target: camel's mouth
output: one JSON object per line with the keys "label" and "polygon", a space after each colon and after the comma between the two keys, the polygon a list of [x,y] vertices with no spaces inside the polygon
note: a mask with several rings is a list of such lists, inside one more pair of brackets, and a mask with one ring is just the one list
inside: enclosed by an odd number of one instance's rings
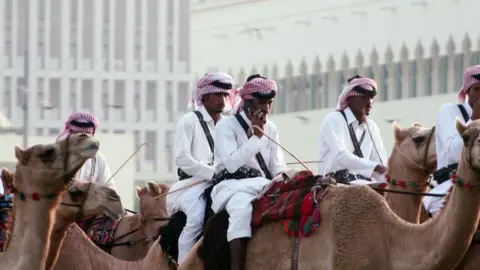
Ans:
{"label": "camel's mouth", "polygon": [[103,211],[105,215],[106,214],[109,217],[115,220],[118,220],[121,216],[121,214],[117,213],[116,212],[109,209],[105,207],[103,207]]}
{"label": "camel's mouth", "polygon": [[95,143],[92,143],[82,150],[82,153],[84,156],[91,157],[95,156],[99,149],[99,144]]}

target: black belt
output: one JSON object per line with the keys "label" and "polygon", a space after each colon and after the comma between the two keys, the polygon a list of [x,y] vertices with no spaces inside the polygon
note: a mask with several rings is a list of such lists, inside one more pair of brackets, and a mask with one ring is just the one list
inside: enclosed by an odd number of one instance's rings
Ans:
{"label": "black belt", "polygon": [[[177,174],[180,182],[181,181],[187,179],[194,177],[188,174],[180,168],[178,168],[177,170]],[[211,166],[213,165],[213,162],[212,162],[207,165]]]}
{"label": "black belt", "polygon": [[454,163],[454,164],[449,165],[446,167],[444,167],[434,172],[434,179],[438,182],[436,183],[440,184],[450,179],[451,177],[451,173],[455,171],[458,167],[458,163]]}
{"label": "black belt", "polygon": [[335,172],[329,173],[326,176],[334,178],[337,182],[342,182],[347,183],[351,182],[355,180],[361,180],[372,181],[371,179],[362,175],[358,174],[354,174],[350,173],[348,169],[343,169],[345,170],[340,170]]}
{"label": "black belt", "polygon": [[234,179],[238,180],[242,179],[259,177],[263,177],[261,171],[256,169],[251,168],[244,166],[242,166],[233,173],[229,173],[226,169],[222,169],[220,172],[215,174],[214,177],[215,182],[218,183],[224,180]]}

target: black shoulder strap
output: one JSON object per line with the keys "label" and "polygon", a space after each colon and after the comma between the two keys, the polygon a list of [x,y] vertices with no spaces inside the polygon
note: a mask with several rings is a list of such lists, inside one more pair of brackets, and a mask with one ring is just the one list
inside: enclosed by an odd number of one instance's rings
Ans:
{"label": "black shoulder strap", "polygon": [[467,123],[470,118],[468,115],[468,114],[466,110],[462,104],[457,104],[458,107],[463,116],[465,123]]}
{"label": "black shoulder strap", "polygon": [[[265,175],[267,179],[272,180],[273,178],[270,172],[269,171],[264,159],[260,152],[255,155],[255,156],[260,167]],[[235,116],[237,120],[244,130],[248,138],[248,129],[249,129],[248,125],[241,115],[239,114],[235,114]]]}
{"label": "black shoulder strap", "polygon": [[354,129],[353,131],[353,126],[348,124],[348,121],[344,111],[340,111],[346,122],[349,130],[351,140],[354,146],[354,154],[359,157],[362,158],[363,158],[363,154],[360,147],[365,137],[366,133],[365,129],[362,134],[360,142],[359,142],[357,138]]}
{"label": "black shoulder strap", "polygon": [[214,142],[209,129],[206,123],[203,119],[203,117],[200,111],[194,111],[194,112],[197,116],[204,132],[206,136],[208,143],[213,154],[214,152]]}

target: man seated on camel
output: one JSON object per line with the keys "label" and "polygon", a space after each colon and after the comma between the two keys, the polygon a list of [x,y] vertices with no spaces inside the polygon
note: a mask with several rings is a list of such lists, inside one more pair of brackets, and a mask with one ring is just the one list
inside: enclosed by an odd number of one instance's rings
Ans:
{"label": "man seated on camel", "polygon": [[[218,183],[213,189],[211,194],[212,200],[212,209],[217,213],[225,209],[229,215],[229,225],[227,233],[227,239],[230,245],[231,263],[231,270],[243,270],[245,265],[247,240],[252,236],[251,224],[253,207],[252,202],[274,176],[283,171],[286,167],[283,154],[278,146],[267,138],[264,134],[278,142],[279,138],[277,128],[267,117],[278,89],[275,81],[258,75],[249,76],[244,86],[236,91],[234,97],[239,98],[231,112],[233,114],[223,118],[217,125],[216,134],[215,159],[216,179]],[[251,128],[256,125],[259,129]]]}
{"label": "man seated on camel", "polygon": [[[457,131],[454,124],[456,117],[465,124],[469,124],[472,120],[480,118],[480,65],[476,65],[468,68],[464,73],[463,84],[458,94],[461,104],[445,103],[439,110],[437,114],[436,129],[435,137],[436,141],[437,165],[437,170],[434,174],[434,178],[439,185],[429,192],[435,194],[447,193],[452,186],[451,180],[449,181],[451,173],[457,169],[463,146],[463,140]],[[433,217],[443,206],[446,200],[442,197],[438,197],[426,196],[423,201],[425,208]]]}
{"label": "man seated on camel", "polygon": [[[214,154],[215,126],[221,118],[221,114],[229,101],[229,96],[234,84],[233,78],[225,73],[207,73],[198,81],[192,102],[196,111],[187,113],[179,120],[175,132],[175,157],[179,181],[173,184],[166,199],[169,216],[181,210],[187,217],[186,223],[178,240],[178,256],[177,263],[180,264],[201,235],[203,227],[206,209],[206,201],[203,195],[205,190],[213,184],[212,180],[215,171],[213,166]],[[182,188],[200,180],[207,180],[204,182],[177,192],[172,191]],[[209,210],[211,205],[207,205]]]}
{"label": "man seated on camel", "polygon": [[326,115],[322,123],[319,137],[318,158],[319,163],[318,167],[320,175],[330,176],[340,182],[358,184],[368,184],[374,182],[386,182],[385,178],[387,157],[380,131],[376,123],[372,120],[368,118],[372,105],[372,101],[376,94],[377,84],[373,79],[357,76],[349,79],[338,100],[336,110]]}
{"label": "man seated on camel", "polygon": [[[115,190],[115,183],[111,176],[110,170],[105,158],[100,152],[97,152],[96,156],[86,162],[76,174],[76,178],[86,181],[104,185]],[[98,127],[98,119],[93,114],[86,112],[75,112],[70,115],[65,123],[64,129],[57,138],[57,141],[65,139],[71,134],[82,133],[87,133],[93,137]]]}
{"label": "man seated on camel", "polygon": [[[110,169],[104,156],[98,151],[94,158],[88,159],[76,174],[75,178],[85,181],[104,185],[115,190],[115,183],[113,178],[111,179]],[[66,139],[70,134],[85,133],[94,136],[98,126],[98,119],[93,114],[86,112],[75,112],[70,115],[65,123],[64,129],[57,138],[57,141]],[[112,238],[113,234],[114,221],[110,218],[106,218],[92,228],[93,223],[98,217],[94,217],[86,220],[79,224],[82,229],[89,235],[94,243],[98,245],[104,244]],[[90,228],[93,232],[91,233]]]}

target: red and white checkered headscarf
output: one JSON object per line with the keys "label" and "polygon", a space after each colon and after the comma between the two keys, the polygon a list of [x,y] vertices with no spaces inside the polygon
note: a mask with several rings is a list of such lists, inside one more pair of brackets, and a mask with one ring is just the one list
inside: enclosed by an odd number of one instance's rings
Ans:
{"label": "red and white checkered headscarf", "polygon": [[475,75],[480,74],[480,65],[475,65],[477,66],[468,67],[464,74],[463,80],[463,84],[458,95],[459,100],[463,103],[466,101],[466,98],[468,91],[472,86],[476,84],[480,84],[480,80],[472,76]]}
{"label": "red and white checkered headscarf", "polygon": [[338,99],[338,102],[336,108],[337,111],[341,111],[348,107],[348,103],[347,99],[350,97],[355,96],[361,96],[365,94],[363,94],[353,90],[355,87],[359,86],[364,89],[366,90],[370,90],[373,92],[376,88],[377,90],[377,85],[375,81],[372,79],[364,77],[360,77],[362,78],[355,78],[348,82],[343,89],[343,90]]}
{"label": "red and white checkered headscarf", "polygon": [[[229,74],[221,72],[216,73],[206,73],[197,83],[197,87],[189,103],[188,107],[191,108],[193,107],[196,110],[203,105],[202,99],[203,95],[207,94],[216,93],[224,93],[231,94],[231,92],[235,83],[233,79]],[[225,89],[212,85],[212,83],[217,81],[223,83],[232,85],[232,89]],[[226,105],[227,109],[231,109],[231,97]]]}
{"label": "red and white checkered headscarf", "polygon": [[258,77],[246,82],[242,87],[235,90],[233,96],[234,106],[230,114],[235,114],[241,111],[243,107],[244,100],[249,100],[255,98],[251,95],[254,93],[268,94],[273,91],[277,92],[278,88],[277,84],[274,80]]}
{"label": "red and white checkered headscarf", "polygon": [[[73,112],[69,117],[65,123],[65,127],[63,131],[61,132],[57,138],[57,141],[66,138],[69,134],[80,133],[90,133],[94,134],[96,130],[98,127],[98,120],[93,114],[86,112]],[[76,121],[77,122],[88,124],[86,123],[90,123],[94,125],[93,127],[81,127],[73,124],[71,123]]]}

